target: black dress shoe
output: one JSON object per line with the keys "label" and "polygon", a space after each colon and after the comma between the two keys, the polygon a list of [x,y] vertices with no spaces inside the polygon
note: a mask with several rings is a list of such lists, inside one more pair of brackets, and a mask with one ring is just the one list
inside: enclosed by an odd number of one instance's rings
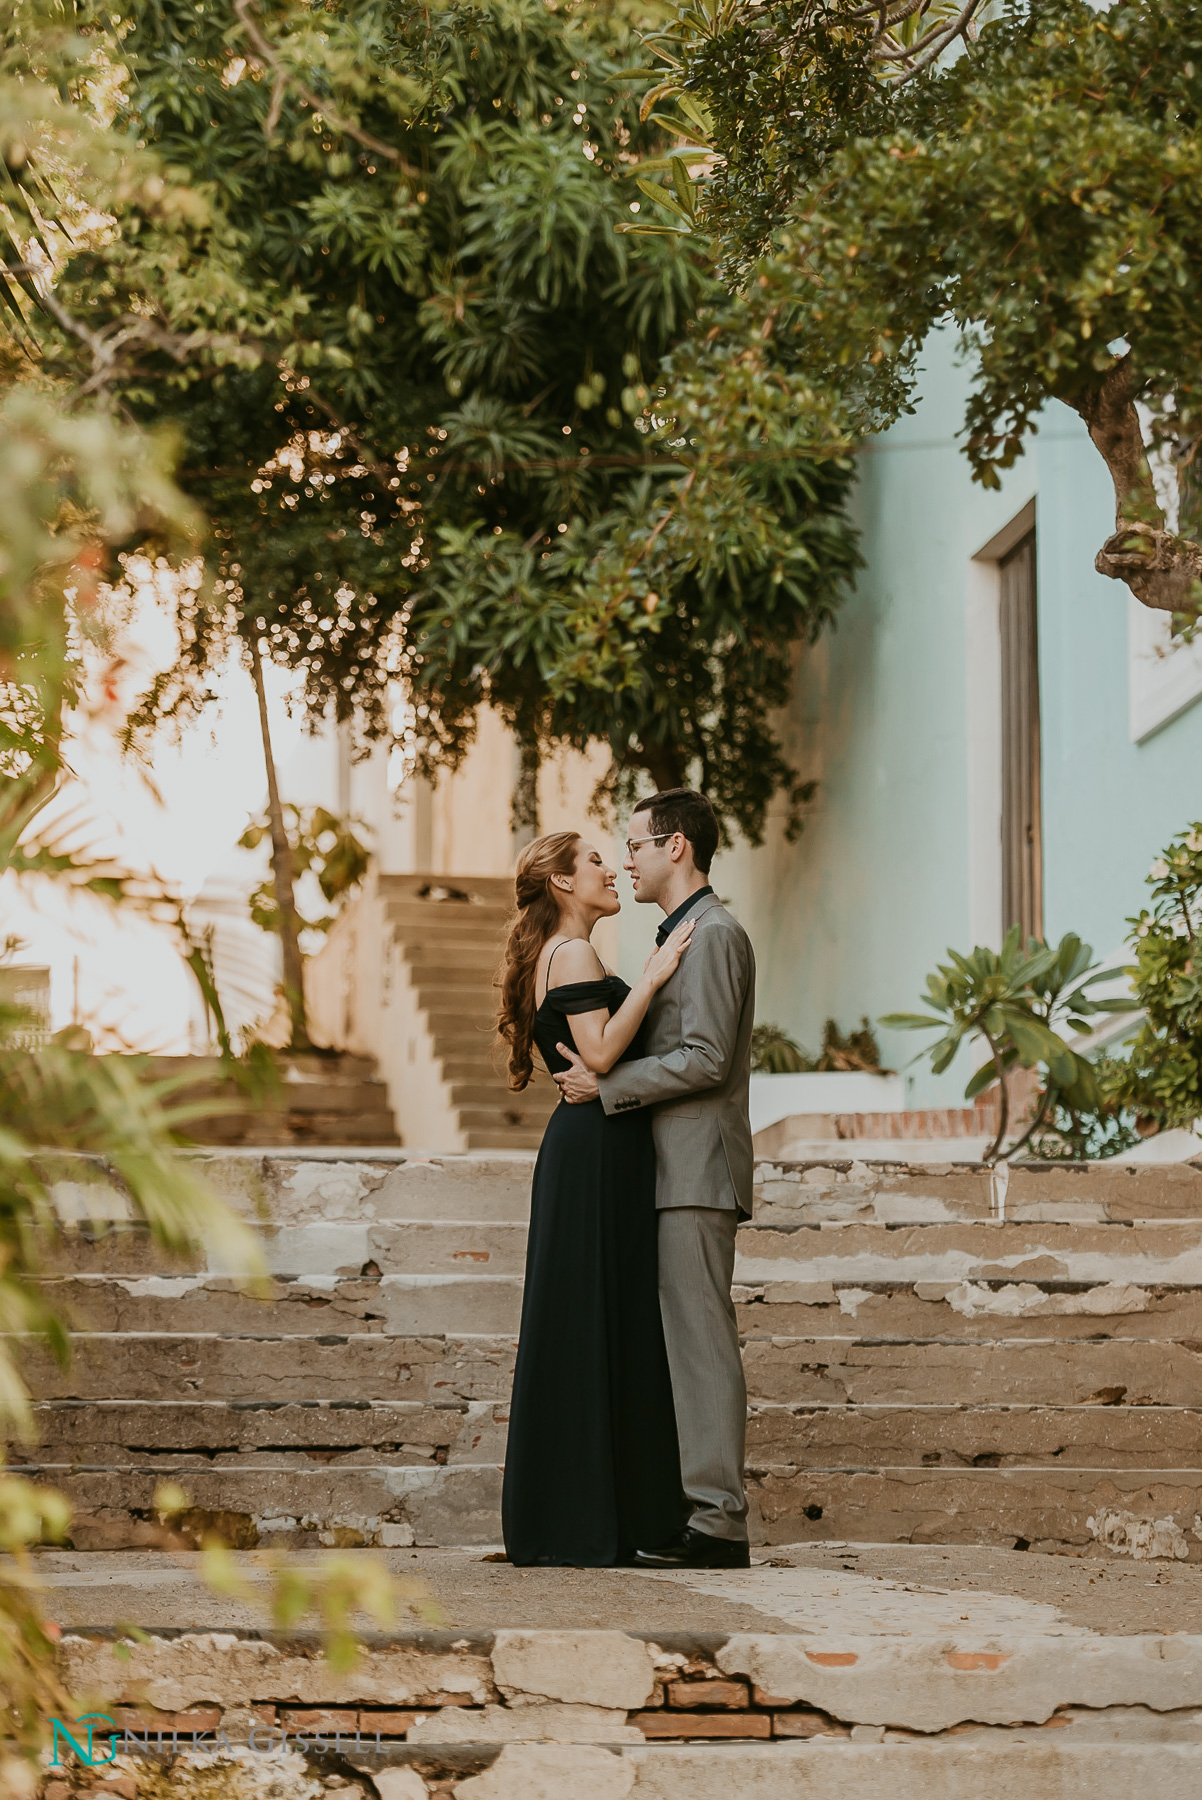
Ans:
{"label": "black dress shoe", "polygon": [[636,1551],[635,1566],[645,1568],[746,1568],[750,1566],[749,1546],[746,1541],[720,1539],[687,1525],[676,1538],[654,1551]]}

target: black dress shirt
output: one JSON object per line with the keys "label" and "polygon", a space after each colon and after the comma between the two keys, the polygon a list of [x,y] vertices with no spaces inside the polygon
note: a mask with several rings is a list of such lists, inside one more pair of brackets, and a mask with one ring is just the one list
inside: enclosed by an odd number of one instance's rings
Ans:
{"label": "black dress shirt", "polygon": [[672,932],[688,915],[690,911],[701,898],[714,892],[712,885],[706,885],[692,894],[668,916],[663,920],[656,933],[656,947],[662,946]]}

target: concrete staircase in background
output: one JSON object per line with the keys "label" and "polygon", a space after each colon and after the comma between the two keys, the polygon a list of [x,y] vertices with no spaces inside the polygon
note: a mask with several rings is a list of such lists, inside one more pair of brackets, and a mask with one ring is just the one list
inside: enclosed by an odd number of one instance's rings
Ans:
{"label": "concrete staircase in background", "polygon": [[207,1145],[268,1147],[349,1146],[399,1146],[399,1139],[387,1091],[371,1058],[336,1052],[277,1052],[279,1090],[257,1101],[224,1077],[216,1057],[168,1056],[152,1058],[148,1069],[152,1078],[183,1082],[174,1099],[178,1102],[212,1101],[220,1108],[210,1117],[190,1120],[185,1133],[194,1142]]}
{"label": "concrete staircase in background", "polygon": [[[1092,1555],[1155,1555],[1202,1561],[1202,1171],[1190,1165],[1016,1168],[1006,1188],[979,1166],[830,1164],[759,1165],[755,1219],[740,1230],[736,1291],[750,1395],[748,1467],[755,1539],[774,1545],[821,1539],[984,1544]],[[531,1157],[218,1153],[202,1158],[216,1186],[261,1230],[273,1280],[269,1298],[255,1299],[202,1250],[183,1265],[165,1263],[137,1225],[70,1231],[49,1281],[76,1323],[73,1365],[64,1372],[35,1344],[22,1348],[43,1441],[12,1459],[70,1495],[78,1550],[154,1543],[154,1488],[169,1477],[191,1494],[193,1534],[215,1525],[235,1544],[496,1544],[508,1399],[520,1305]],[[91,1210],[122,1210],[102,1193]],[[80,1181],[66,1195],[78,1216]]]}
{"label": "concrete staircase in background", "polygon": [[517,1094],[508,1089],[505,1051],[494,1029],[499,995],[494,984],[502,959],[513,894],[512,879],[373,874],[362,892],[343,912],[305,973],[312,1027],[322,1040],[376,1058],[396,1113],[404,1145],[441,1151],[528,1151],[536,1149],[559,1094],[541,1069],[527,1089]]}
{"label": "concrete staircase in background", "polygon": [[521,1094],[508,1089],[504,1048],[497,1042],[495,1025],[498,997],[494,982],[502,960],[513,895],[512,878],[445,879],[384,876],[378,881],[390,936],[408,966],[413,989],[427,1021],[434,1056],[440,1064],[467,1150],[536,1149],[559,1094],[543,1073]]}

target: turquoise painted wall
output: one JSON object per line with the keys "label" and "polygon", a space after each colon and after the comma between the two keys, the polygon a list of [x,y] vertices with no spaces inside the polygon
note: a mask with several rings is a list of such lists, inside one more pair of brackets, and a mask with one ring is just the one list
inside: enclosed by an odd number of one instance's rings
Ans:
{"label": "turquoise painted wall", "polygon": [[[1129,741],[1127,590],[1095,574],[1092,558],[1112,525],[1110,477],[1074,414],[1057,405],[996,494],[975,486],[956,440],[970,377],[943,336],[929,346],[918,409],[867,448],[854,501],[867,565],[835,631],[801,657],[785,732],[796,764],[821,784],[800,841],[787,845],[776,817],[763,847],[738,846],[717,860],[714,879],[753,935],[760,964],[759,1017],[781,1023],[813,1049],[828,1015],[843,1025],[915,1004],[925,976],[947,947],[971,944],[967,612],[973,555],[1037,496],[1046,928],[1053,936],[1074,928],[1104,953],[1120,946],[1125,916],[1141,904],[1144,875],[1156,851],[1180,824],[1202,812],[1202,705],[1193,707],[1141,746]],[[935,1080],[922,1067],[908,1073],[911,1105],[958,1100],[966,1071]],[[881,1035],[887,1061],[902,1067],[919,1045],[909,1034]],[[625,926],[623,963],[636,960],[651,922],[634,917]]]}

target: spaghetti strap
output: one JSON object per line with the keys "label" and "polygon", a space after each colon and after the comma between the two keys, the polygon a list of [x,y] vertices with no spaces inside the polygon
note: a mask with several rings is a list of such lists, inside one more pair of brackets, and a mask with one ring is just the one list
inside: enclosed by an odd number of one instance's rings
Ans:
{"label": "spaghetti strap", "polygon": [[564,939],[561,943],[556,945],[549,956],[545,973],[544,996],[541,1004],[545,1004],[547,996],[550,991],[550,973],[555,954],[569,939]]}
{"label": "spaghetti strap", "polygon": [[560,948],[564,947],[566,943],[573,940],[568,939],[564,939],[561,943],[556,945],[549,957],[545,973],[546,978],[545,985],[545,991],[549,991],[550,987],[550,978],[551,966],[555,956]]}

